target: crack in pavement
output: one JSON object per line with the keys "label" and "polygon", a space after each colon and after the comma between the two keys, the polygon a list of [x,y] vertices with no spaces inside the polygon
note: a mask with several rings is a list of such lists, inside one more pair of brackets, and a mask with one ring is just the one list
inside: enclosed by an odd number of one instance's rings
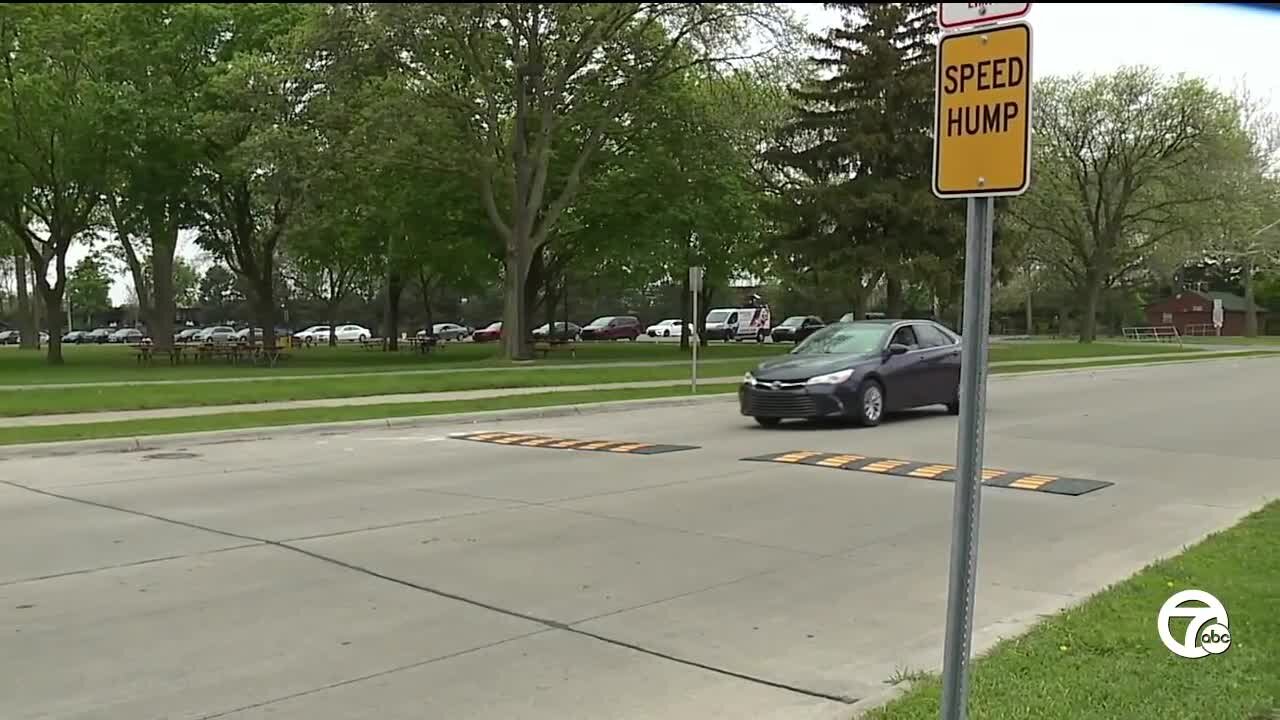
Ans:
{"label": "crack in pavement", "polygon": [[[547,630],[558,630],[668,661],[756,684],[815,698],[851,705],[859,698],[829,693],[724,668],[652,649],[633,643],[574,627],[570,624],[506,608],[463,595],[403,579],[284,542],[219,529],[129,508],[30,487],[7,480],[0,480],[4,485],[53,498],[147,518],[157,521],[241,540],[246,542],[272,546],[371,577],[429,594],[543,626]],[[220,716],[212,715],[201,720],[209,720]]]}

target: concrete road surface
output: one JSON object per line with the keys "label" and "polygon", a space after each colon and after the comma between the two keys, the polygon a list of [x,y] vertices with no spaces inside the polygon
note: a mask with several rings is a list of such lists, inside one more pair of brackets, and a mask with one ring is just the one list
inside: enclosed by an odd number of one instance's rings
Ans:
{"label": "concrete road surface", "polygon": [[[802,425],[760,430],[728,403],[418,431],[388,430],[186,446],[185,451],[90,454],[0,462],[0,637],[0,718],[302,720],[839,718],[852,714],[854,701],[882,695],[897,674],[940,666],[952,495],[950,482],[743,460],[761,453],[809,450],[953,463],[956,420],[940,412],[914,412],[874,429]],[[995,376],[989,392],[987,466],[1109,481],[1115,485],[1077,497],[990,487],[983,494],[976,642],[978,649],[1235,520],[1277,494],[1279,405],[1280,357],[1031,377]],[[449,432],[491,429],[561,438],[688,444],[698,449],[652,455],[508,446],[449,438]]]}

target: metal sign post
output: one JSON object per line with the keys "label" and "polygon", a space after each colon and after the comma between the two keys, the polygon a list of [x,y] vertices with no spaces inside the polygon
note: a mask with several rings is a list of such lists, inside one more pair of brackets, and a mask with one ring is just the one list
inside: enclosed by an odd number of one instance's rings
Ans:
{"label": "metal sign post", "polygon": [[[1031,28],[1025,21],[944,34],[938,45],[935,108],[933,192],[940,198],[967,197],[961,379],[955,490],[940,715],[943,720],[965,720],[975,596],[984,442],[992,264],[994,196],[1021,195],[1030,185],[1031,90]],[[970,24],[984,24],[1025,14],[1028,4],[971,4],[940,5],[939,22],[944,30]]]}
{"label": "metal sign post", "polygon": [[697,394],[697,365],[698,349],[700,342],[698,334],[698,311],[698,299],[702,286],[704,274],[704,268],[700,266],[694,266],[689,268],[689,284],[692,297],[692,315],[691,319],[692,329],[691,335],[692,345],[691,382],[691,392]]}

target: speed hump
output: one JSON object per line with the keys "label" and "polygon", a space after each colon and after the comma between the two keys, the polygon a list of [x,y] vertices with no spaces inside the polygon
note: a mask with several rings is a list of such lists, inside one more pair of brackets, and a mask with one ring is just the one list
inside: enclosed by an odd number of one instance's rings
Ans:
{"label": "speed hump", "polygon": [[1032,34],[1029,24],[1022,22],[944,35],[938,45],[935,111],[933,188],[938,197],[969,197],[1019,195],[1026,191],[1030,178],[1031,96],[1031,64]]}

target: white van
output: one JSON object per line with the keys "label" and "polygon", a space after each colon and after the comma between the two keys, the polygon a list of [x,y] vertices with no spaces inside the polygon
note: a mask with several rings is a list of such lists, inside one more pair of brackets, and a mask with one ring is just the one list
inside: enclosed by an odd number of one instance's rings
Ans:
{"label": "white van", "polygon": [[761,343],[767,338],[771,329],[770,311],[767,306],[752,308],[723,308],[711,310],[706,317],[706,335],[708,340],[739,341],[751,338]]}

